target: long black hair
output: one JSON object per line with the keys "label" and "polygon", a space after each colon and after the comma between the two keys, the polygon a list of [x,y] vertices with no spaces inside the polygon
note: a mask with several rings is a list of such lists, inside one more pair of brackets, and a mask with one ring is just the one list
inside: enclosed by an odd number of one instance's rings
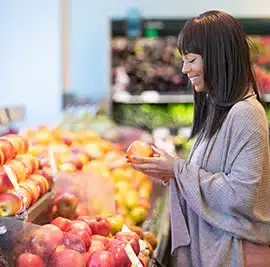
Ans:
{"label": "long black hair", "polygon": [[205,92],[196,92],[194,89],[194,117],[191,138],[201,133],[210,138],[214,135],[221,126],[227,115],[231,107],[237,102],[243,99],[247,94],[251,87],[260,101],[252,65],[252,61],[250,45],[251,44],[239,23],[230,15],[220,11],[213,10],[204,13],[194,18],[187,21],[179,35],[178,42],[178,46],[179,52],[183,55],[190,53],[200,54],[203,60]]}

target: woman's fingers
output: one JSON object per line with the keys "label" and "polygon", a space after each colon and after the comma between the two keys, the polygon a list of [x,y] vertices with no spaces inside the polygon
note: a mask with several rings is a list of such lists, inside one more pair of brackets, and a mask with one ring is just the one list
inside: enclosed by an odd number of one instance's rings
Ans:
{"label": "woman's fingers", "polygon": [[164,155],[167,153],[165,151],[156,147],[152,145],[153,146],[151,146],[154,152],[160,155]]}
{"label": "woman's fingers", "polygon": [[132,160],[136,161],[136,163],[141,164],[154,163],[158,163],[156,162],[160,159],[157,157],[144,157],[132,156]]}

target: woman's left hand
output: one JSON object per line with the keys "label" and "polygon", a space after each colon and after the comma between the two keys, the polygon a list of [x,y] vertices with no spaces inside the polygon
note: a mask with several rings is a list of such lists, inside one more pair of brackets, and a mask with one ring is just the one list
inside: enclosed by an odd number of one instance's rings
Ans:
{"label": "woman's left hand", "polygon": [[152,148],[157,156],[147,158],[145,157],[137,157],[133,156],[133,159],[137,162],[135,163],[131,162],[132,167],[137,170],[142,172],[149,176],[160,179],[161,180],[165,182],[169,181],[170,179],[174,177],[174,162],[175,158],[163,150],[152,146]]}

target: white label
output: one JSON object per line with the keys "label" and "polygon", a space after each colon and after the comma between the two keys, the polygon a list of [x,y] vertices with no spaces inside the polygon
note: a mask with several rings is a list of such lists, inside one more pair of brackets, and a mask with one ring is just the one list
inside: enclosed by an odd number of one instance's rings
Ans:
{"label": "white label", "polygon": [[128,243],[125,248],[125,250],[132,264],[136,267],[143,267],[143,266],[136,255],[132,248],[130,244]]}
{"label": "white label", "polygon": [[15,177],[12,170],[9,166],[4,165],[3,168],[4,166],[5,171],[7,174],[16,192],[19,192],[20,191],[19,186]]}
{"label": "white label", "polygon": [[22,200],[22,204],[20,210],[19,209],[18,213],[24,212],[26,209],[25,205],[26,201],[26,198],[23,192],[21,191],[16,179],[12,170],[9,166],[3,165],[5,166],[3,166],[13,186],[15,190],[15,191],[19,197],[21,197],[23,201]]}
{"label": "white label", "polygon": [[56,161],[54,153],[51,147],[49,147],[49,159],[50,163],[53,173],[54,177],[55,176],[58,170],[57,169]]}
{"label": "white label", "polygon": [[128,233],[132,231],[124,224],[123,223],[121,232],[128,232]]}
{"label": "white label", "polygon": [[139,239],[140,252],[141,251],[142,251],[146,249],[146,244],[143,240]]}

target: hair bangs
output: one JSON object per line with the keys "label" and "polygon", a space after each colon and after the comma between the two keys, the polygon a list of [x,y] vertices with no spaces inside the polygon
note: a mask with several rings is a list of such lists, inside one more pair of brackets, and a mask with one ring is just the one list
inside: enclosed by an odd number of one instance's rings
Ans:
{"label": "hair bangs", "polygon": [[201,54],[200,44],[200,40],[201,38],[199,33],[198,26],[194,20],[189,20],[184,26],[182,30],[179,35],[177,44],[179,52],[181,55],[185,55],[189,53],[200,54]]}

